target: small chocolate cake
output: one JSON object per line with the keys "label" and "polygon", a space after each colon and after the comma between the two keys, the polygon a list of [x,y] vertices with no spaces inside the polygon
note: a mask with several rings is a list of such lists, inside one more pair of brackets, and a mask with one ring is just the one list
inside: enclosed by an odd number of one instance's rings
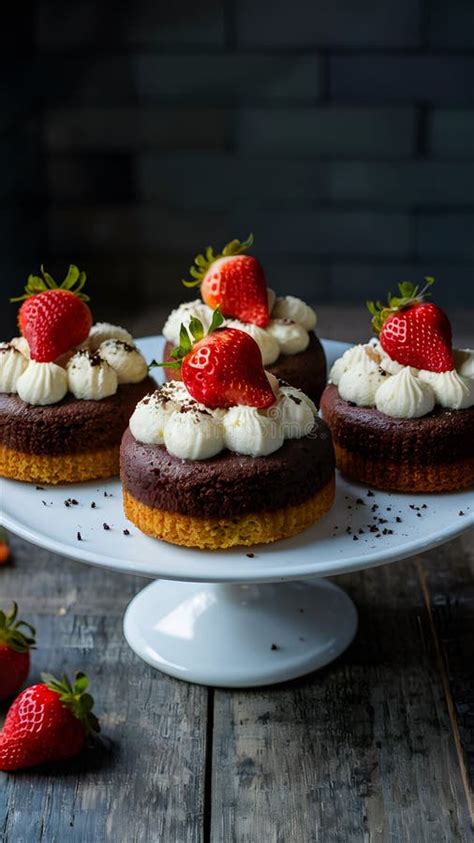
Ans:
{"label": "small chocolate cake", "polygon": [[349,479],[379,488],[405,492],[445,492],[467,488],[474,483],[474,407],[459,410],[447,409],[437,405],[430,414],[417,418],[393,418],[372,407],[357,406],[341,398],[336,385],[327,385],[321,400],[321,411],[331,430],[338,467]]}
{"label": "small chocolate cake", "polygon": [[111,477],[119,473],[119,447],[121,438],[137,402],[148,392],[156,387],[155,381],[148,376],[140,382],[119,385],[115,394],[98,400],[79,400],[69,392],[60,402],[45,406],[31,406],[14,393],[0,393],[0,475],[24,481],[53,484]]}
{"label": "small chocolate cake", "polygon": [[334,470],[334,453],[329,431],[323,420],[316,420],[313,432],[304,438],[286,440],[281,448],[272,454],[256,458],[225,450],[211,458],[203,460],[184,460],[171,455],[164,445],[149,445],[138,442],[129,429],[124,434],[121,447],[121,474],[125,514],[144,532],[174,543],[213,549],[241,544],[247,545],[278,540],[298,533],[322,517],[332,505],[335,493]]}

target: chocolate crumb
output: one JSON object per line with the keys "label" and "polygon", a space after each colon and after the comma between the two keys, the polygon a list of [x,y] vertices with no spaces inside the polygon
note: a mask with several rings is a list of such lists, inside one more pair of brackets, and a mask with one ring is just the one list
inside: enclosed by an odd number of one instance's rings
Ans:
{"label": "chocolate crumb", "polygon": [[128,529],[124,529],[123,532],[123,533],[125,536],[129,536],[130,535],[130,531]]}
{"label": "chocolate crumb", "polygon": [[377,533],[376,536],[377,539],[381,537],[382,535],[381,533]]}
{"label": "chocolate crumb", "polygon": [[248,558],[254,558],[255,554],[251,552],[246,553],[246,555]]}
{"label": "chocolate crumb", "polygon": [[349,534],[353,531],[352,530],[350,526],[349,525],[346,529],[346,533]]}
{"label": "chocolate crumb", "polygon": [[36,490],[44,490],[44,487],[39,485],[36,485]]}
{"label": "chocolate crumb", "polygon": [[370,490],[368,490],[367,495],[367,497],[373,497],[375,496],[373,492]]}
{"label": "chocolate crumb", "polygon": [[356,500],[356,504],[365,506],[366,505],[364,501],[360,498],[357,498]]}
{"label": "chocolate crumb", "polygon": [[459,516],[463,516],[465,515],[464,511],[460,510],[458,514]]}
{"label": "chocolate crumb", "polygon": [[423,509],[427,509],[428,508],[426,503],[424,503],[421,508]]}
{"label": "chocolate crumb", "polygon": [[107,491],[104,491],[104,497],[111,497],[114,495],[111,493],[107,493]]}
{"label": "chocolate crumb", "polygon": [[82,541],[83,540],[82,537],[81,533],[78,530],[77,535],[77,539],[78,541]]}
{"label": "chocolate crumb", "polygon": [[47,506],[47,502],[44,500],[42,500],[42,504],[45,506]]}
{"label": "chocolate crumb", "polygon": [[392,509],[392,508],[393,507],[389,506],[385,509],[390,512]]}
{"label": "chocolate crumb", "polygon": [[359,540],[357,535],[353,535],[353,541],[357,541]]}
{"label": "chocolate crumb", "polygon": [[67,507],[71,506],[70,505],[70,503],[68,499],[64,501],[64,505]]}
{"label": "chocolate crumb", "polygon": [[96,508],[96,504],[95,502],[91,502],[91,508],[94,508],[92,509]]}
{"label": "chocolate crumb", "polygon": [[417,512],[417,517],[421,518],[422,517],[420,512]]}
{"label": "chocolate crumb", "polygon": [[397,523],[402,523],[402,519],[398,516],[396,516],[396,519],[395,519]]}
{"label": "chocolate crumb", "polygon": [[364,534],[364,530],[361,528],[360,527],[358,531],[359,535],[360,535]]}
{"label": "chocolate crumb", "polygon": [[374,503],[371,508],[371,512],[373,512],[373,513],[377,511],[379,507],[376,503]]}
{"label": "chocolate crumb", "polygon": [[279,647],[279,646],[273,643],[271,646],[271,650],[274,651],[281,649]]}
{"label": "chocolate crumb", "polygon": [[107,531],[108,530],[110,530],[110,526],[105,522],[103,524],[103,529]]}
{"label": "chocolate crumb", "polygon": [[75,499],[70,499],[70,503],[73,505],[78,505],[78,501]]}

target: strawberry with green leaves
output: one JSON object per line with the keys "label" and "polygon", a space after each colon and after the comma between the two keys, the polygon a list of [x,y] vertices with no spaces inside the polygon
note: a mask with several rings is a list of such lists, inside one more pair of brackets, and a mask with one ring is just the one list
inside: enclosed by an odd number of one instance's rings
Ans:
{"label": "strawberry with green leaves", "polygon": [[73,684],[65,675],[61,681],[48,674],[41,675],[43,681],[24,690],[13,702],[7,714],[3,728],[0,734],[0,770],[12,771],[51,762],[63,761],[79,754],[88,740],[99,732],[99,724],[93,712],[93,699],[87,692],[88,680],[84,673],[78,673]]}
{"label": "strawberry with green leaves", "polygon": [[219,308],[224,316],[255,324],[260,327],[265,327],[269,321],[269,312],[267,287],[262,267],[258,260],[252,256],[244,254],[253,244],[253,236],[250,234],[246,241],[233,240],[223,247],[222,252],[215,254],[211,246],[195,258],[195,264],[190,269],[193,281],[182,280],[186,287],[200,286],[201,295],[205,303],[213,309]]}
{"label": "strawberry with green leaves", "polygon": [[69,350],[83,342],[88,336],[92,323],[92,316],[87,303],[89,297],[82,292],[86,279],[86,273],[82,272],[74,265],[70,265],[69,271],[60,285],[41,267],[42,277],[30,275],[23,295],[10,301],[23,301],[19,311],[18,321],[21,332],[28,342],[31,359],[40,362],[52,362]]}
{"label": "strawberry with green leaves", "polygon": [[378,335],[382,348],[391,358],[402,365],[435,372],[451,371],[454,367],[451,325],[445,313],[435,303],[424,301],[429,294],[427,290],[434,282],[433,278],[427,276],[425,287],[421,290],[410,282],[403,282],[399,284],[400,295],[396,297],[389,294],[388,304],[370,301],[366,303],[372,316],[372,327]]}
{"label": "strawberry with green leaves", "polygon": [[220,328],[224,320],[220,310],[215,310],[207,336],[199,319],[192,318],[189,325],[189,332],[182,324],[180,334],[180,345],[171,352],[173,360],[159,364],[170,368],[181,369],[182,379],[188,391],[195,400],[212,409],[243,405],[264,409],[274,403],[275,397],[263,367],[261,352],[255,340],[242,331],[232,328]]}
{"label": "strawberry with green leaves", "polygon": [[18,619],[18,609],[17,604],[13,603],[11,608],[8,612],[0,611],[0,702],[16,693],[27,678],[30,667],[30,651],[35,645],[35,630],[29,623]]}

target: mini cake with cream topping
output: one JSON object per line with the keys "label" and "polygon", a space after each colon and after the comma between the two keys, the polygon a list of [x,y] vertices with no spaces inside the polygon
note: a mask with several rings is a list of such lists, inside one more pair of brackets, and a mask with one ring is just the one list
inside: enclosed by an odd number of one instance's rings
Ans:
{"label": "mini cake with cream topping", "polygon": [[183,381],[172,380],[141,400],[132,416],[121,445],[121,474],[125,515],[145,533],[176,544],[213,549],[275,541],[299,533],[322,517],[332,505],[335,493],[333,448],[327,425],[318,417],[315,405],[305,394],[264,371],[258,346],[250,335],[235,328],[215,329],[217,311],[207,337],[199,320],[193,319],[190,324],[191,338],[185,328],[181,332],[182,345],[174,350],[171,366],[182,374]]}
{"label": "mini cake with cream topping", "polygon": [[86,275],[72,265],[65,280],[59,287],[44,270],[42,278],[30,275],[19,314],[19,323],[22,335],[0,345],[0,475],[22,481],[51,484],[74,482],[109,477],[118,474],[120,441],[135,405],[156,383],[149,377],[147,363],[134,345],[131,335],[123,328],[106,323],[92,324],[92,317],[82,290]]}
{"label": "mini cake with cream topping", "polygon": [[[323,349],[314,331],[317,319],[315,311],[300,299],[294,296],[277,297],[267,285],[261,264],[252,256],[245,254],[254,242],[251,234],[246,242],[230,241],[217,256],[210,247],[195,259],[195,264],[190,270],[192,281],[182,281],[187,288],[200,287],[201,299],[183,303],[170,314],[162,330],[165,337],[164,361],[168,358],[172,348],[179,344],[181,324],[187,328],[192,317],[199,319],[207,330],[211,322],[213,312],[217,306],[226,319],[226,326],[236,328],[249,334],[259,346],[265,368],[277,377],[285,380],[304,391],[317,405],[326,382],[326,362]],[[177,373],[165,368],[167,378],[177,378]]]}
{"label": "mini cake with cream topping", "polygon": [[378,336],[366,344],[351,347],[334,363],[321,402],[321,411],[332,432],[338,468],[350,479],[382,489],[407,492],[445,492],[466,488],[474,484],[474,351],[452,349],[451,328],[447,317],[436,305],[424,300],[433,279],[427,279],[427,287],[420,292],[408,282],[400,285],[400,296],[391,297],[387,306],[368,303],[374,318],[372,324]]}

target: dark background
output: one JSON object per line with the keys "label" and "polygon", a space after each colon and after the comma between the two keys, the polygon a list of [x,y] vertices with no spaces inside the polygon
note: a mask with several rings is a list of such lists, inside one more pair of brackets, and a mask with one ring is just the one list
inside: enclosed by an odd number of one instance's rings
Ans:
{"label": "dark background", "polygon": [[[178,283],[196,252],[209,243],[216,246],[252,231],[271,286],[318,303],[362,303],[367,296],[381,296],[400,279],[437,276],[437,301],[452,309],[474,304],[474,0],[291,0],[227,0],[101,3],[90,0],[41,0],[2,10],[0,110],[0,274],[3,299],[21,288],[27,274],[42,262],[61,277],[71,260],[88,271],[95,318],[122,319],[190,297]],[[15,307],[2,304],[0,317],[3,336],[13,332]]]}

